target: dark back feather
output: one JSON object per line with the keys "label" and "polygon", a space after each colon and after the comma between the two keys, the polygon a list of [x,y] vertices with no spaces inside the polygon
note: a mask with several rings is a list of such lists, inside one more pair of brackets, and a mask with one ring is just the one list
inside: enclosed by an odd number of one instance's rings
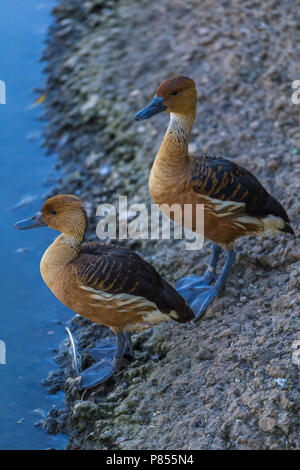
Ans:
{"label": "dark back feather", "polygon": [[174,317],[174,320],[181,322],[191,321],[194,317],[193,312],[174,288],[164,280],[156,270],[136,253],[130,250],[114,245],[107,245],[97,242],[83,242],[80,253],[72,262],[80,282],[87,286],[113,294],[128,294],[142,297],[156,304],[159,310],[164,313],[169,313],[174,309],[178,315],[178,319]]}
{"label": "dark back feather", "polygon": [[207,195],[212,198],[227,201],[241,202],[245,204],[245,213],[255,217],[265,217],[269,215],[280,216],[285,222],[290,222],[286,212],[280,203],[266,191],[254,175],[242,167],[230,161],[220,157],[213,157],[204,155],[200,157],[190,157],[190,165],[191,183],[194,191],[200,194]]}

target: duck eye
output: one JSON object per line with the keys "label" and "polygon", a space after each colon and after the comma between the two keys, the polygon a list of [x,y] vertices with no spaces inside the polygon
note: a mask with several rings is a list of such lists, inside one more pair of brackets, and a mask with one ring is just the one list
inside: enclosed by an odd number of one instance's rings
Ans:
{"label": "duck eye", "polygon": [[176,91],[175,89],[172,93],[171,91],[171,95],[177,95],[178,93],[177,89]]}
{"label": "duck eye", "polygon": [[50,214],[51,212],[51,215],[56,215],[56,211],[55,210],[51,210]]}

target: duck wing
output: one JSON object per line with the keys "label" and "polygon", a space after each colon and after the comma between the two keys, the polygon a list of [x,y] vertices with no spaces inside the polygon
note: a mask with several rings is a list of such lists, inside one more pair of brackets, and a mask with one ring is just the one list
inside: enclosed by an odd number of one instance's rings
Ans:
{"label": "duck wing", "polygon": [[135,296],[142,297],[156,304],[159,310],[164,313],[169,313],[174,309],[179,317],[173,319],[182,322],[188,321],[194,318],[192,311],[174,288],[162,278],[158,272],[147,262],[136,253],[130,250],[114,245],[107,245],[96,242],[86,242],[82,244],[80,254],[71,262],[75,268],[78,280],[82,284],[93,289],[104,291],[111,294],[125,294]]}
{"label": "duck wing", "polygon": [[268,193],[255,176],[242,167],[224,158],[204,155],[200,157],[190,157],[190,181],[193,191],[198,194],[222,201],[231,201],[243,204],[243,212],[248,215],[260,218],[272,215],[282,218],[285,222],[289,222],[288,215],[280,203]]}

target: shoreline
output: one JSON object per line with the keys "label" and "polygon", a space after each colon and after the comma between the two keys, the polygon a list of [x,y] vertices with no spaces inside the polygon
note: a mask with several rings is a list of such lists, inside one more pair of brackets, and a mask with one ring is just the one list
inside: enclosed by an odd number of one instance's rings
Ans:
{"label": "shoreline", "polygon": [[[300,144],[297,108],[286,105],[286,88],[294,73],[286,64],[297,58],[297,51],[289,50],[288,58],[283,57],[279,75],[273,65],[278,52],[272,34],[259,25],[269,10],[269,19],[284,47],[288,40],[285,28],[289,24],[289,36],[296,41],[297,26],[282,4],[279,20],[270,0],[257,11],[258,17],[221,5],[217,9],[214,0],[206,1],[191,14],[194,2],[189,0],[183,9],[178,1],[163,0],[154,5],[149,0],[135,1],[90,0],[86,2],[59,0],[54,10],[55,18],[43,57],[46,62],[45,146],[50,153],[57,153],[63,173],[46,197],[59,193],[74,193],[84,200],[90,221],[87,237],[95,240],[96,208],[101,202],[115,204],[119,195],[128,195],[129,204],[136,202],[151,204],[148,188],[148,177],[153,160],[167,126],[167,117],[163,115],[142,125],[134,120],[135,112],[147,104],[160,80],[176,73],[196,77],[199,95],[198,112],[191,140],[191,152],[218,154],[238,162],[254,173],[272,194],[283,202],[296,228],[299,223],[298,190]],[[67,449],[291,449],[299,447],[297,428],[297,366],[292,363],[292,345],[298,338],[300,252],[294,241],[283,236],[270,239],[242,239],[237,242],[237,260],[224,292],[208,309],[202,321],[195,325],[164,324],[133,336],[136,359],[127,365],[109,382],[92,391],[80,392],[71,371],[66,339],[60,346],[56,361],[59,367],[44,381],[51,393],[66,389],[66,409],[53,411],[41,424],[48,433],[68,431],[71,439]],[[128,240],[117,243],[137,251],[171,283],[188,273],[203,273],[212,247],[208,242],[201,251],[186,253],[183,240]],[[110,335],[107,329],[75,315],[67,324],[75,336],[86,368],[92,362],[86,351],[100,337]],[[239,26],[240,21],[258,40],[252,42]],[[231,24],[233,12],[237,17],[237,24]],[[169,20],[168,25],[162,20],[167,11]],[[226,24],[232,26],[234,34],[228,31]]]}

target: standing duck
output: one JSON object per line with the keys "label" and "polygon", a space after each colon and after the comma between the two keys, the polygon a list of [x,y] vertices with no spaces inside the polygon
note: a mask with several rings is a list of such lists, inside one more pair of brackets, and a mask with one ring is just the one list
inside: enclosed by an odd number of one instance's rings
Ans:
{"label": "standing duck", "polygon": [[[295,235],[289,223],[289,218],[280,203],[268,193],[256,178],[249,171],[230,161],[219,157],[207,156],[188,156],[188,146],[192,128],[196,113],[197,93],[194,80],[183,76],[176,76],[161,82],[152,101],[145,109],[136,114],[136,120],[143,120],[163,111],[170,113],[170,120],[168,128],[151,170],[149,184],[151,197],[157,205],[171,206],[179,203],[184,214],[184,204],[191,204],[193,209],[191,224],[193,231],[197,231],[195,216],[196,204],[204,204],[204,236],[214,243],[210,263],[203,277],[188,276],[178,281],[176,288],[195,312],[195,319],[200,318],[209,304],[218,294],[223,287],[235,258],[233,247],[236,239],[245,235],[250,236],[281,233],[285,232]],[[221,249],[227,250],[226,263],[219,277],[216,277],[216,268]],[[183,215],[180,221],[184,226]]]}
{"label": "standing duck", "polygon": [[63,233],[48,247],[41,260],[40,269],[43,280],[56,297],[65,305],[75,312],[96,323],[109,327],[116,335],[116,345],[113,360],[109,362],[107,358],[112,349],[106,345],[93,350],[93,355],[102,358],[100,362],[90,367],[81,373],[81,388],[93,387],[107,380],[119,369],[123,356],[128,353],[132,356],[133,352],[130,336],[131,331],[146,329],[164,321],[174,320],[183,323],[194,319],[193,312],[176,290],[162,278],[155,269],[138,255],[130,250],[97,242],[83,242],[88,223],[85,209],[80,199],[72,195],[58,195],[47,200],[40,211],[32,217],[16,223],[15,227],[20,230],[48,226]]}

